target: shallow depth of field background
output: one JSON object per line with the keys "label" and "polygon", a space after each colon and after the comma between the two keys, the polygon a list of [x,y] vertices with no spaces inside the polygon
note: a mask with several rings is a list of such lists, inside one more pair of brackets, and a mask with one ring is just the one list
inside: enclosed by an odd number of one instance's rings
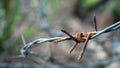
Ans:
{"label": "shallow depth of field background", "polygon": [[70,68],[68,67],[79,68],[120,68],[120,29],[104,34],[90,41],[89,42],[85,53],[81,61],[77,61],[77,57],[82,47],[83,43],[80,43],[72,53],[70,55],[69,52],[70,48],[73,43],[73,41],[66,41],[58,43],[45,43],[37,47],[30,49],[40,54],[40,57],[36,57],[30,56],[27,58],[19,58],[16,56],[20,55],[20,48],[24,46],[22,41],[21,39],[21,35],[23,35],[25,39],[26,43],[28,43],[37,39],[42,38],[49,38],[53,37],[66,36],[65,34],[61,32],[61,28],[62,29],[66,30],[72,34],[76,34],[78,32],[88,32],[93,31],[95,30],[93,24],[93,16],[96,15],[97,20],[98,30],[104,29],[106,27],[119,21],[120,21],[120,0],[0,0],[0,67],[4,66],[13,67],[21,67],[21,66],[25,67],[25,65],[29,67],[35,67],[62,68]]}

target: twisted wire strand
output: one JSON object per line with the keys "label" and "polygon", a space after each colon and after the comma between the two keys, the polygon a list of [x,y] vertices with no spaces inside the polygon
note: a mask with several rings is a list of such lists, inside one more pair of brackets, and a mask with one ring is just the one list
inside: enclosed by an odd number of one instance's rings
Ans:
{"label": "twisted wire strand", "polygon": [[116,30],[120,28],[120,21],[116,23],[103,29],[104,30],[97,31],[96,34],[91,37],[92,39],[104,33],[110,32]]}
{"label": "twisted wire strand", "polygon": [[[34,44],[41,44],[47,42],[52,42],[59,39],[64,38],[68,38],[66,37],[55,37],[53,38],[41,38],[33,41],[29,43],[22,47],[20,51],[21,55],[18,55],[21,57],[25,57],[29,54],[34,55],[33,52],[30,52],[29,49],[37,46],[37,45]],[[93,36],[89,39],[92,39],[99,36],[100,35],[104,33],[110,32],[116,30],[120,28],[120,21],[116,23],[111,25],[112,26],[109,26],[102,30],[98,31],[96,31],[94,35],[91,35]],[[36,46],[33,46],[34,45]]]}

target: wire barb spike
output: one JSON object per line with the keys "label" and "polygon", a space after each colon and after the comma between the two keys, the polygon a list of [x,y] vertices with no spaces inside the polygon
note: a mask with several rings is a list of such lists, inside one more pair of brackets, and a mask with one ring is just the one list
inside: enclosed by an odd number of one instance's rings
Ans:
{"label": "wire barb spike", "polygon": [[97,30],[98,32],[97,24],[96,15],[94,15],[93,24],[96,32]]}

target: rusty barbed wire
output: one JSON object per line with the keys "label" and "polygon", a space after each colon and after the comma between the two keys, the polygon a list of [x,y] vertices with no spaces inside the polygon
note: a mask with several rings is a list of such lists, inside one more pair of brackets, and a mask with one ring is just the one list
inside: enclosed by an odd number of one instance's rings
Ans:
{"label": "rusty barbed wire", "polygon": [[88,41],[89,41],[91,36],[95,34],[95,32],[90,32],[86,33],[84,32],[80,32],[76,33],[76,35],[74,37],[71,35],[66,31],[64,30],[60,30],[63,32],[69,36],[69,37],[65,39],[66,38],[61,39],[63,38],[56,40],[55,41],[55,42],[59,42],[67,40],[74,40],[75,42],[70,49],[70,53],[74,50],[78,43],[85,42],[83,47],[81,51],[80,50],[80,54],[79,54],[77,59],[80,60],[82,57],[85,51]]}
{"label": "rusty barbed wire", "polygon": [[77,59],[80,60],[82,57],[85,51],[88,41],[95,38],[96,37],[97,37],[102,34],[105,33],[110,32],[116,30],[120,28],[120,21],[116,23],[111,25],[112,26],[109,26],[103,29],[104,30],[89,32],[79,32],[75,34],[77,35],[70,35],[67,31],[63,30],[60,30],[69,36],[65,37],[61,37],[47,38],[42,38],[38,39],[26,44],[22,47],[20,51],[21,55],[18,56],[21,57],[27,57],[30,53],[30,55],[37,56],[38,58],[39,55],[34,52],[30,51],[29,49],[34,47],[39,46],[34,44],[41,44],[47,42],[59,42],[67,40],[74,40],[75,42],[71,48],[70,50],[70,54],[72,52],[78,43],[85,42],[83,47],[81,51],[80,50],[80,54],[79,54]]}

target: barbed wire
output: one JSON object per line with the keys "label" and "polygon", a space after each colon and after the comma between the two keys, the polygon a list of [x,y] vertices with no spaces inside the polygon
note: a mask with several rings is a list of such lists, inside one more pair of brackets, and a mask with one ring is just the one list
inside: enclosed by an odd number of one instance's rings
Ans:
{"label": "barbed wire", "polygon": [[[31,42],[26,44],[24,42],[24,46],[21,48],[20,53],[22,54],[18,56],[21,57],[27,57],[28,55],[32,55],[38,57],[39,55],[38,54],[34,52],[29,50],[31,48],[35,48],[33,47],[39,46],[34,44],[39,44],[39,45],[44,43],[47,42],[57,42],[55,41],[59,42],[60,39],[60,42],[62,38],[62,41],[69,40],[71,40],[71,37],[67,36],[65,37],[61,37],[47,38],[43,38],[37,39]],[[103,29],[104,30],[90,32],[89,32],[85,34],[93,33],[89,39],[87,39],[87,38],[88,34],[87,36],[82,35],[81,36],[84,36],[82,37],[81,38],[81,39],[80,42],[78,43],[83,42],[85,42],[87,40],[87,41],[91,39],[93,39],[104,33],[110,32],[116,30],[120,28],[120,21],[118,21],[118,22],[111,25]],[[74,37],[76,40],[75,36],[77,35],[71,35],[74,36]],[[84,41],[81,41],[82,40],[83,40],[83,38],[84,37],[85,37],[84,40]],[[79,38],[77,37],[79,40],[80,38],[79,36]],[[97,30],[97,29],[95,26],[96,30]],[[85,45],[87,44],[86,42]],[[83,32],[82,31],[82,33],[83,33]],[[73,40],[73,39],[72,38],[72,40]],[[74,41],[75,41],[75,40],[74,39]]]}

